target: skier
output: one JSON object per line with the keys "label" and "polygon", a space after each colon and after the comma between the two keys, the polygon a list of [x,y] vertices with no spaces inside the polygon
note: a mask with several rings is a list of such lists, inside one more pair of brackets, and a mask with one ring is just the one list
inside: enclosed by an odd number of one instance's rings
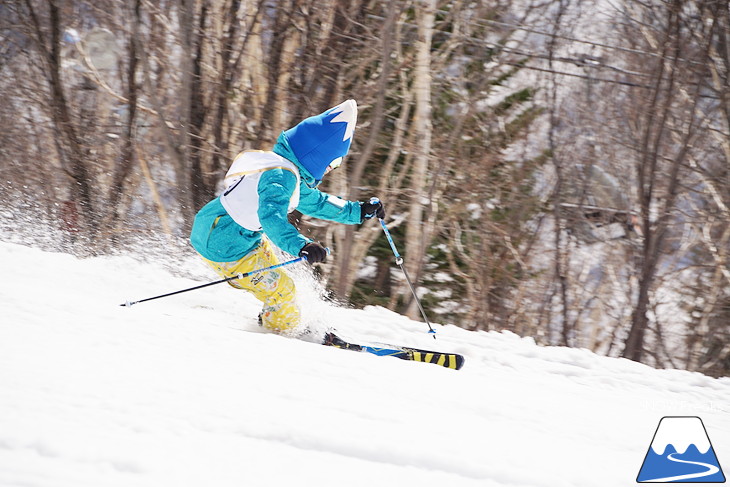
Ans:
{"label": "skier", "polygon": [[[210,267],[223,277],[230,277],[280,263],[272,251],[271,243],[289,254],[305,257],[310,264],[325,262],[328,249],[304,236],[288,221],[287,214],[294,210],[318,218],[348,224],[357,224],[374,217],[385,218],[383,203],[347,201],[321,192],[317,188],[325,174],[339,166],[350,147],[356,123],[357,107],[355,100],[348,100],[320,114],[306,119],[297,125],[281,133],[272,151],[245,151],[236,156],[224,179],[225,191],[202,208],[195,217],[190,239],[192,245]],[[296,300],[294,283],[286,273],[278,269],[229,282],[233,286],[250,292],[264,304],[259,317],[261,325],[270,331],[290,334],[300,323],[300,313]]]}

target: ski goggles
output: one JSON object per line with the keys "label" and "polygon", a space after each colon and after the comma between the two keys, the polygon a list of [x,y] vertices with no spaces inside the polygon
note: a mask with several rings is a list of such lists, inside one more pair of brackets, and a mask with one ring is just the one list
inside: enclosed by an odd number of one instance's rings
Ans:
{"label": "ski goggles", "polygon": [[326,174],[335,169],[341,166],[343,159],[344,158],[340,157],[331,162],[328,166],[325,171],[325,175]]}

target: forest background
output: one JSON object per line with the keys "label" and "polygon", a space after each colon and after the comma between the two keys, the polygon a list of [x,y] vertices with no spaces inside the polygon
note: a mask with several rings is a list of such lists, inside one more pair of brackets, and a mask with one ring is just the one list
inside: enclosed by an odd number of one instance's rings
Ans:
{"label": "forest background", "polygon": [[[475,330],[507,329],[543,344],[581,347],[662,367],[684,368],[718,376],[730,372],[730,8],[726,0],[389,0],[5,0],[0,6],[0,237],[86,256],[135,250],[170,262],[191,251],[185,240],[196,211],[220,191],[220,182],[234,155],[245,149],[270,149],[281,130],[352,97],[360,104],[353,148],[342,168],[330,174],[321,189],[351,199],[381,198],[386,204],[389,224],[430,319]],[[348,227],[292,215],[303,232],[333,248],[333,259],[317,268],[333,298],[359,306],[378,304],[418,318],[418,310],[376,221]]]}

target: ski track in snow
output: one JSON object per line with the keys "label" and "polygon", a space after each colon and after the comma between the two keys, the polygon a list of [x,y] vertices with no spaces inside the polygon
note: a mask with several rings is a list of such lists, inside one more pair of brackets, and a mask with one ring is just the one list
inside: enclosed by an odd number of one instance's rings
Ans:
{"label": "ski track in snow", "polygon": [[[633,484],[659,419],[666,415],[701,415],[721,463],[730,463],[730,381],[682,371],[658,370],[626,360],[601,357],[584,350],[540,346],[507,332],[469,332],[453,326],[435,325],[438,339],[433,341],[425,326],[383,308],[347,309],[324,302],[303,282],[299,282],[305,322],[334,327],[344,339],[398,344],[465,354],[465,368],[455,371],[432,365],[345,351],[261,332],[255,321],[260,304],[251,297],[224,284],[126,308],[118,304],[203,283],[173,276],[162,267],[126,257],[81,258],[0,242],[3,275],[0,298],[0,487],[168,486],[346,486],[394,485],[507,487],[614,486]],[[200,263],[183,261],[193,275],[208,275]]]}

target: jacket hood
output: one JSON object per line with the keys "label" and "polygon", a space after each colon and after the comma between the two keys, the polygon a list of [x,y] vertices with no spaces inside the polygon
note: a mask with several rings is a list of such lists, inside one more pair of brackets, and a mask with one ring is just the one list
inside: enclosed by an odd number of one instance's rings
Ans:
{"label": "jacket hood", "polygon": [[348,152],[352,141],[357,117],[357,105],[355,100],[350,99],[318,115],[307,118],[292,128],[282,132],[273,151],[296,163],[308,172],[317,183],[322,179],[328,166],[339,159],[343,158]]}
{"label": "jacket hood", "polygon": [[279,136],[275,145],[273,148],[273,152],[290,161],[296,165],[299,170],[302,181],[306,183],[309,188],[314,188],[318,185],[320,181],[316,181],[312,175],[304,168],[295,155],[292,150],[284,132],[282,132]]}

